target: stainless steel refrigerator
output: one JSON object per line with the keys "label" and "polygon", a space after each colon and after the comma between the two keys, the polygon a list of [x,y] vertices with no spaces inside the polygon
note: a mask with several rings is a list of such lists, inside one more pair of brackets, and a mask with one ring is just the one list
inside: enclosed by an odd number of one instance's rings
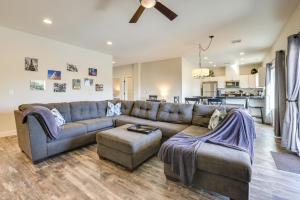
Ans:
{"label": "stainless steel refrigerator", "polygon": [[217,93],[218,83],[214,81],[209,81],[211,82],[203,82],[202,85],[202,96],[209,97],[216,97],[217,95]]}

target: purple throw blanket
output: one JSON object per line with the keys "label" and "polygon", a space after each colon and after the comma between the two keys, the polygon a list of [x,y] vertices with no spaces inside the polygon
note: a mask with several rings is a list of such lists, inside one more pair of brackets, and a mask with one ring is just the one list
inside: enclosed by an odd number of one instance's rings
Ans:
{"label": "purple throw blanket", "polygon": [[35,117],[38,121],[46,134],[50,139],[58,139],[61,133],[61,127],[57,126],[57,124],[54,116],[50,110],[48,108],[41,106],[22,105],[22,106],[19,107],[19,110],[22,112],[23,118],[22,122],[26,124],[27,118],[30,114],[31,115]]}
{"label": "purple throw blanket", "polygon": [[173,173],[179,176],[181,182],[188,186],[192,184],[193,178],[195,173],[197,169],[197,151],[202,143],[210,143],[226,147],[231,148],[249,153],[251,161],[252,162],[254,154],[253,149],[254,138],[256,137],[254,123],[253,119],[248,112],[242,109],[232,109],[218,127],[210,132],[206,135],[202,136],[192,136],[180,133],[172,137],[164,143],[162,145],[158,154],[159,159],[165,163],[170,165]]}

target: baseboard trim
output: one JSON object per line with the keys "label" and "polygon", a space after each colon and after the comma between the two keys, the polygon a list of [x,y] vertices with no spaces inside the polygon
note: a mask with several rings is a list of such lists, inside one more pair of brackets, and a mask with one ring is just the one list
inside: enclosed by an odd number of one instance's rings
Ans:
{"label": "baseboard trim", "polygon": [[16,130],[12,130],[8,131],[4,131],[0,132],[0,137],[4,137],[17,135],[16,132]]}

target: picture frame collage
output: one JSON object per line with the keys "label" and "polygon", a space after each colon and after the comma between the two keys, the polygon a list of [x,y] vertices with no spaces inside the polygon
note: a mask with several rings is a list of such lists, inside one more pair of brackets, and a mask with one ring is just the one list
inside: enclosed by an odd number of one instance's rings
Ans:
{"label": "picture frame collage", "polygon": [[[84,87],[93,87],[95,88],[94,92],[103,92],[104,90],[104,85],[99,83],[95,83],[95,80],[92,78],[98,76],[98,71],[97,67],[89,67],[87,73],[87,75],[90,77],[81,79],[77,78],[72,79],[72,90],[77,91],[82,89],[82,79]],[[66,93],[67,91],[67,83],[65,82],[60,82],[63,80],[62,77],[63,73],[59,70],[48,69],[47,72],[47,77],[48,81],[53,81],[53,92],[56,93]],[[25,71],[34,72],[38,72],[39,67],[37,58],[25,57]],[[30,80],[30,90],[35,91],[45,91],[46,89],[46,80]],[[78,66],[70,63],[66,63],[66,72],[75,72],[75,73],[79,72]]]}

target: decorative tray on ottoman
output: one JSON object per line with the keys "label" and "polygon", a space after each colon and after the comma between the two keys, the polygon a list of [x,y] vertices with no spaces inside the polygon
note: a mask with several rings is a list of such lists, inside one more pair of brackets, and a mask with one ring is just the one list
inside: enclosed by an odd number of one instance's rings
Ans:
{"label": "decorative tray on ottoman", "polygon": [[127,128],[128,132],[129,131],[145,134],[148,134],[153,132],[159,129],[159,128],[146,125],[136,124],[134,125],[133,125]]}

